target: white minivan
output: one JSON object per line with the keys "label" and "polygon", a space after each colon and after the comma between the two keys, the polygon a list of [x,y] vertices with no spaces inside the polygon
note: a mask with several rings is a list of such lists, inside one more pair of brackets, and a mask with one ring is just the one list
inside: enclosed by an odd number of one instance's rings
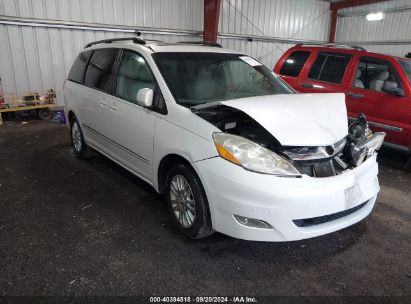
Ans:
{"label": "white minivan", "polygon": [[264,241],[291,241],[323,235],[351,225],[365,218],[373,209],[379,189],[376,153],[384,139],[385,133],[371,133],[364,116],[360,116],[354,123],[348,125],[344,94],[297,94],[268,68],[247,55],[213,45],[204,45],[147,41],[136,38],[121,38],[98,41],[88,44],[74,62],[64,87],[65,111],[75,155],[82,158],[90,148],[100,152],[151,185],[158,192],[165,195],[173,221],[183,233],[192,238],[202,238],[216,231],[240,239]]}

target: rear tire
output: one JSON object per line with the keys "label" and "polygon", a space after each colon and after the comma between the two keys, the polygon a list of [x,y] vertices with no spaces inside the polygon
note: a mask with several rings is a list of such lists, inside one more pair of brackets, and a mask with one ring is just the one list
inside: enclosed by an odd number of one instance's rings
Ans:
{"label": "rear tire", "polygon": [[84,140],[83,134],[79,124],[76,118],[73,118],[70,124],[70,132],[71,142],[74,152],[78,158],[85,158],[88,149],[87,145]]}
{"label": "rear tire", "polygon": [[193,169],[183,164],[177,164],[170,169],[166,178],[165,193],[170,214],[174,223],[182,233],[193,239],[198,239],[206,237],[213,233],[209,208],[207,199],[203,188],[199,178]]}

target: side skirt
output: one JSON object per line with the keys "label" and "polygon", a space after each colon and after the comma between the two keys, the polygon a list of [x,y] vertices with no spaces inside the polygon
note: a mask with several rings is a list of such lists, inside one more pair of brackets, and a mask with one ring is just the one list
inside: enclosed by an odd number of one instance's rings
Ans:
{"label": "side skirt", "polygon": [[89,143],[87,143],[87,145],[94,149],[117,164],[139,178],[140,179],[148,184],[156,190],[157,193],[159,191],[154,187],[152,182],[138,174],[121,162],[115,159],[111,156],[105,152],[100,149]]}

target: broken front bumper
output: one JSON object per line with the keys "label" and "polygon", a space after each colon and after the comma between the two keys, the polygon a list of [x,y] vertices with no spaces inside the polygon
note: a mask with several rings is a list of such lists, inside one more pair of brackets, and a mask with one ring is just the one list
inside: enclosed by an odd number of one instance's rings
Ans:
{"label": "broken front bumper", "polygon": [[[241,239],[261,241],[288,241],[304,239],[326,234],[349,226],[365,218],[372,210],[379,190],[377,161],[375,154],[358,167],[336,176],[319,178],[315,178],[304,175],[300,178],[288,177],[278,177],[271,175],[250,172],[219,157],[209,159],[197,162],[193,164],[202,181],[209,202],[213,228],[217,231]],[[243,225],[236,220],[234,215],[260,220],[269,224],[271,228],[257,228]]]}

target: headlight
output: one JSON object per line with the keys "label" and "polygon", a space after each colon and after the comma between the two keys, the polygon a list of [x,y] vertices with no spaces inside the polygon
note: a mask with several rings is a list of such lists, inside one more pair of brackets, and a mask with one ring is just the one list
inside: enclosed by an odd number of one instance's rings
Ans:
{"label": "headlight", "polygon": [[375,151],[379,150],[383,142],[386,135],[386,133],[384,132],[378,132],[374,133],[367,139],[365,143],[360,145],[361,148],[365,148],[367,151],[367,157],[370,157]]}
{"label": "headlight", "polygon": [[381,132],[373,133],[372,132],[364,142],[357,145],[352,145],[350,150],[350,154],[353,162],[355,166],[361,165],[364,161],[366,159],[372,156],[381,146],[387,133]]}
{"label": "headlight", "polygon": [[221,157],[248,170],[261,173],[285,176],[299,176],[301,175],[297,169],[293,165],[283,158],[275,153],[257,144],[252,141],[242,137],[226,133],[214,133],[213,137],[216,148]]}

